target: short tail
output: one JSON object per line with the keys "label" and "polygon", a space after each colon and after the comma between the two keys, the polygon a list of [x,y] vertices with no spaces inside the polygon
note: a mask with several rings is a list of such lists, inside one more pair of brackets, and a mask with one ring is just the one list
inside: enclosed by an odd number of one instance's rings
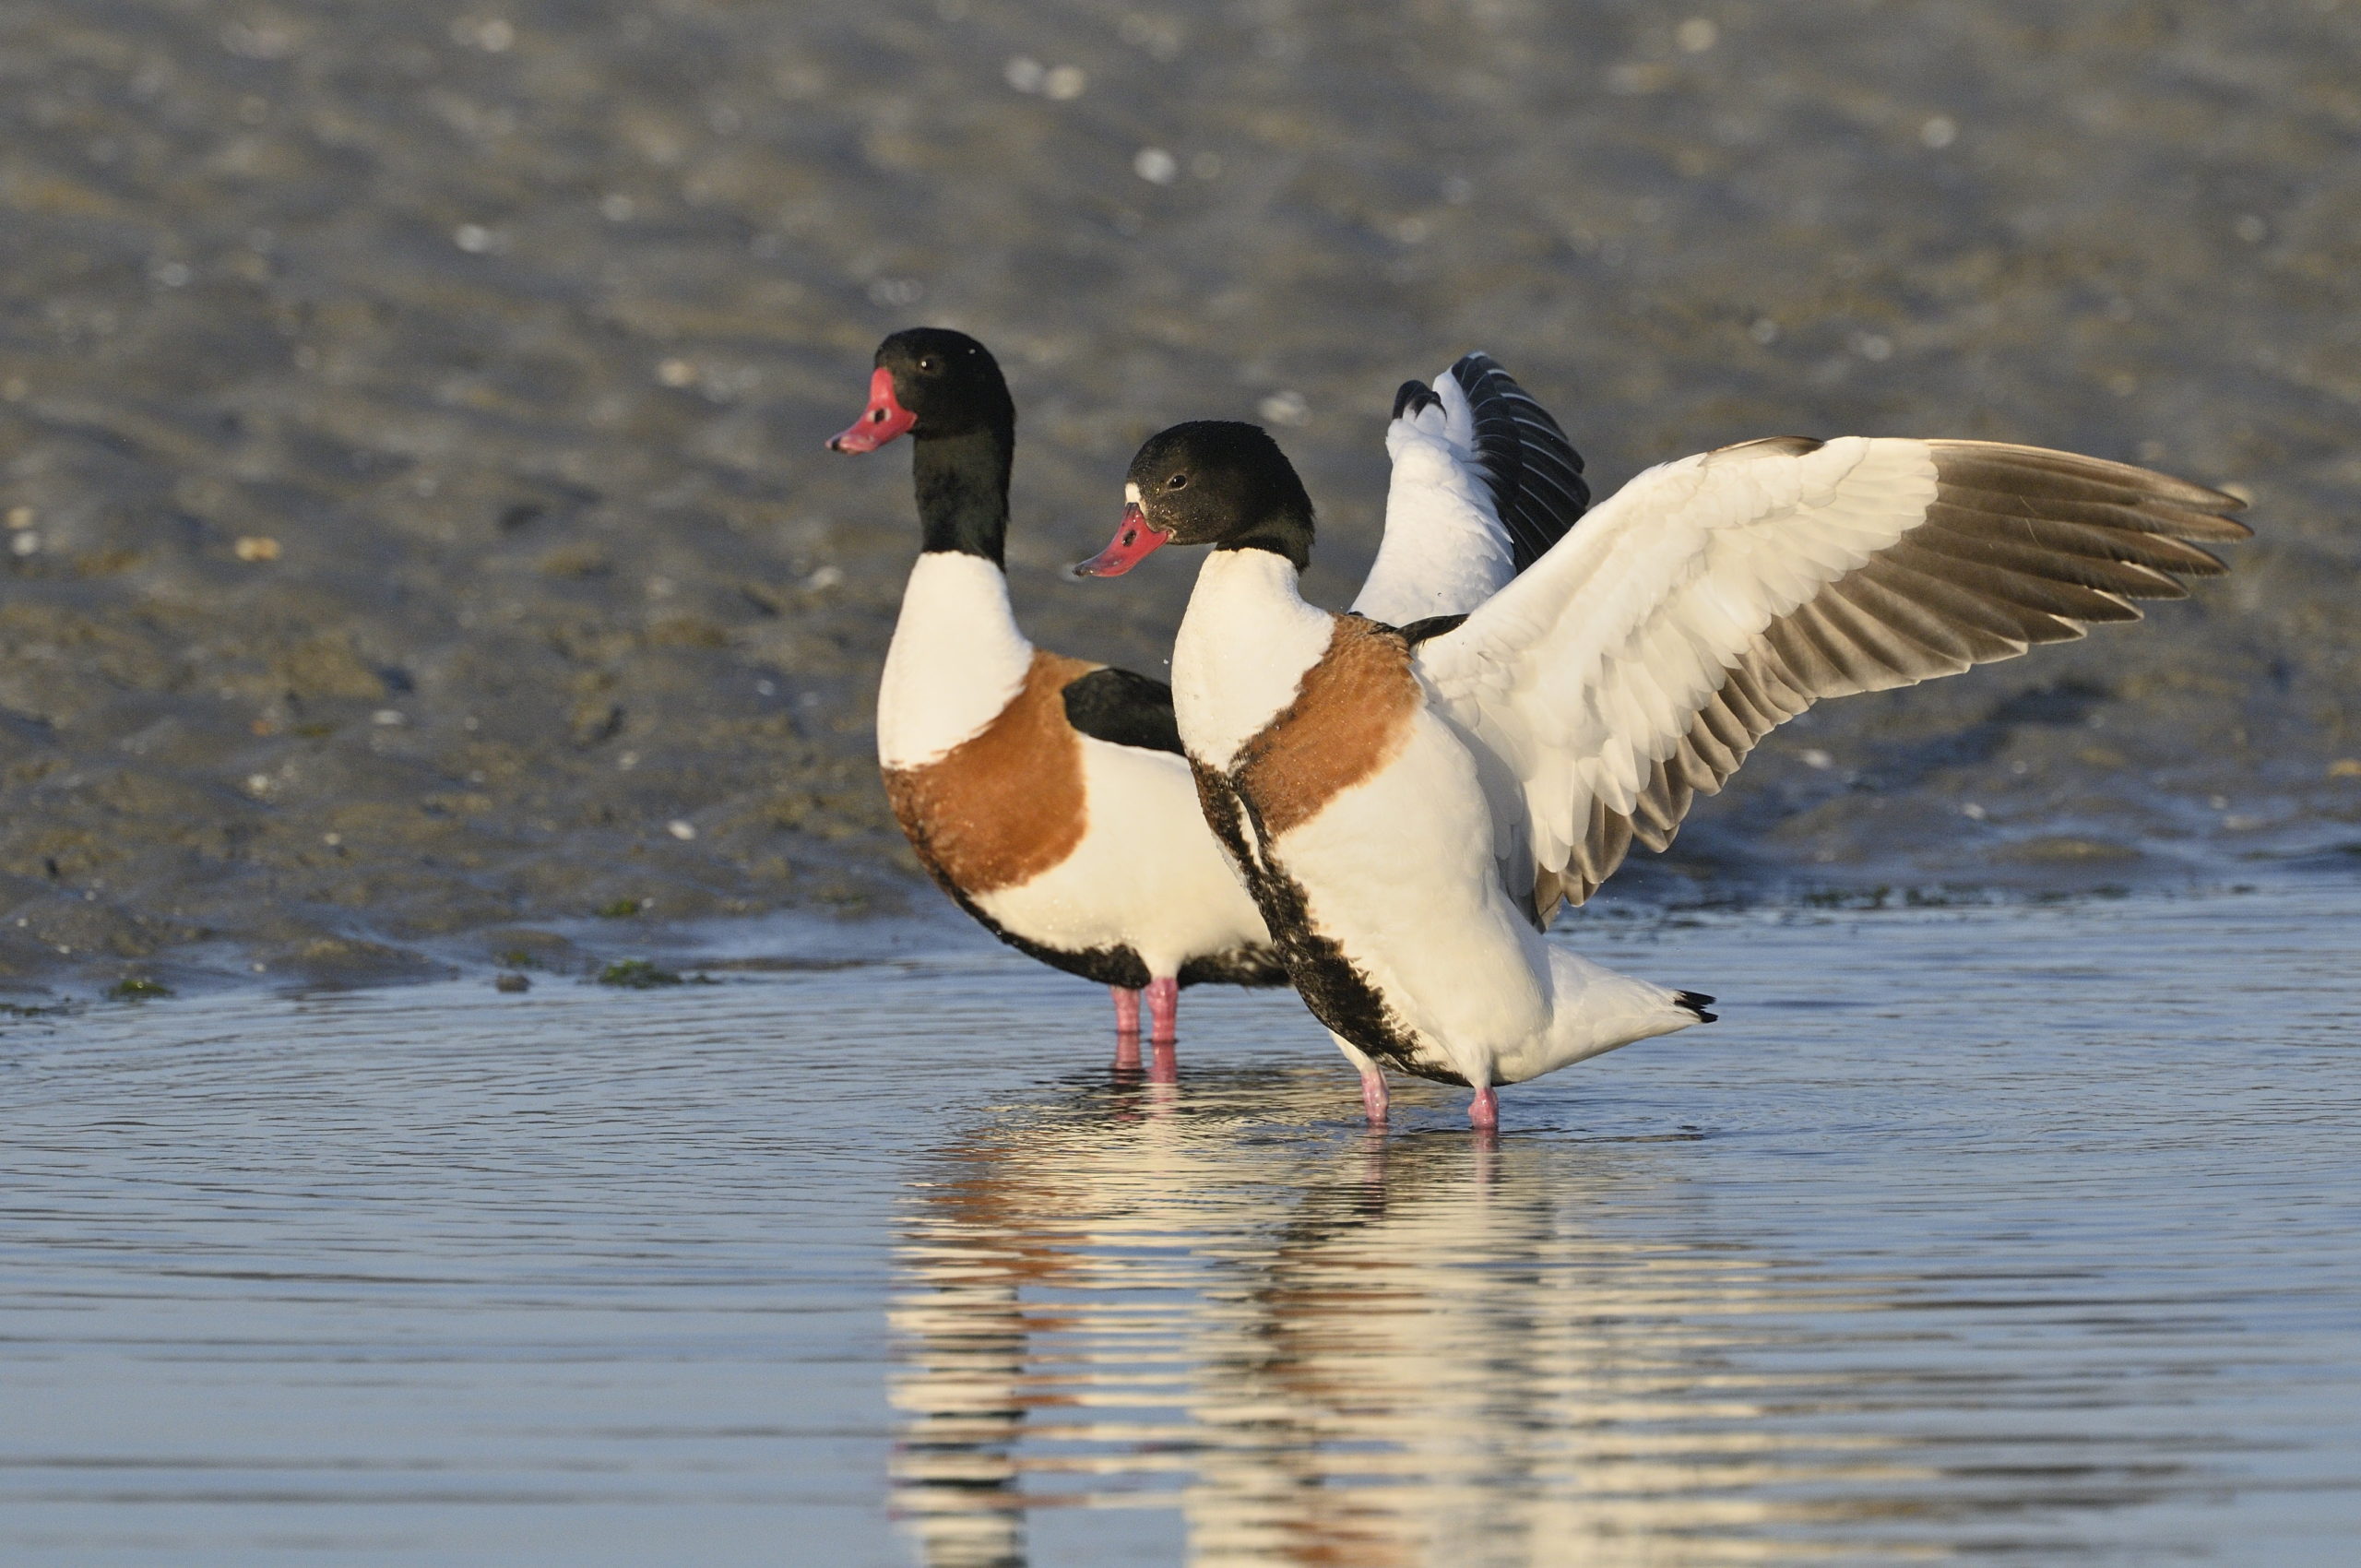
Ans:
{"label": "short tail", "polygon": [[1697,992],[1674,991],[1659,984],[1611,971],[1567,949],[1551,944],[1548,950],[1551,977],[1551,1022],[1546,1033],[1524,1047],[1501,1053],[1494,1063],[1495,1082],[1520,1082],[1639,1040],[1671,1034],[1714,1017],[1702,1009],[1714,999]]}

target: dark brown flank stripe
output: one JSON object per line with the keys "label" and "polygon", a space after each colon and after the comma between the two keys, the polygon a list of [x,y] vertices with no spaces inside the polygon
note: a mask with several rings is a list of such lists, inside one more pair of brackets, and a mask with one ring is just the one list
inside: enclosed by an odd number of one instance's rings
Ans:
{"label": "dark brown flank stripe", "polygon": [[1228,773],[1190,759],[1203,808],[1215,834],[1240,867],[1293,982],[1315,1017],[1361,1049],[1417,1075],[1459,1084],[1459,1076],[1416,1064],[1421,1048],[1416,1035],[1336,942],[1312,926],[1305,891],[1274,851],[1275,840],[1317,815],[1336,794],[1373,776],[1397,754],[1424,695],[1409,670],[1408,642],[1399,631],[1358,615],[1338,616],[1330,647],[1303,676],[1294,701],[1242,748]]}
{"label": "dark brown flank stripe", "polygon": [[[1634,839],[1659,850],[1670,843],[1696,794],[1715,792],[1765,733],[1821,698],[1904,685],[2082,636],[2086,623],[2140,619],[2132,600],[2186,598],[2179,576],[2214,576],[2226,569],[2219,559],[2189,540],[2232,541],[2252,531],[2224,515],[2242,505],[2230,495],[2127,465],[2031,447],[1967,441],[1933,441],[1937,493],[1923,519],[1898,540],[1764,630],[1703,705],[1671,754],[1658,761],[1628,814],[1594,801],[1590,821],[1564,868],[1538,870],[1532,911],[1545,927],[1560,897],[1583,901],[1618,867]],[[1822,443],[1787,436],[1754,444],[1801,456]]]}

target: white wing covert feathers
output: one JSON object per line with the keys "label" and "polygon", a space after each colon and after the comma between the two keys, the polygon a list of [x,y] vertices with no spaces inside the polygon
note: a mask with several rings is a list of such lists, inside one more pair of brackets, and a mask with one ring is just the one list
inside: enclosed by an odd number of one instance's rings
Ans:
{"label": "white wing covert feathers", "polygon": [[1394,626],[1474,611],[1540,556],[1580,518],[1589,500],[1581,460],[1552,417],[1489,355],[1470,352],[1429,386],[1413,379],[1399,388],[1385,441],[1393,466],[1381,549],[1352,610]]}
{"label": "white wing covert feathers", "polygon": [[1503,876],[1544,924],[1561,897],[1584,901],[1621,862],[1632,838],[1657,849],[1669,844],[1696,794],[1716,792],[1762,737],[1819,699],[1914,683],[2081,636],[2089,623],[2140,619],[2132,600],[2186,597],[2178,576],[2219,574],[2224,564],[2190,540],[2236,540],[2251,531],[2225,515],[2242,504],[2226,494],[2126,465],[2006,443],[1848,438],[1829,442],[1774,437],[1686,458],[1643,472],[1454,630],[1420,644],[1416,659],[1440,710],[1473,744],[1501,832],[1495,849]]}

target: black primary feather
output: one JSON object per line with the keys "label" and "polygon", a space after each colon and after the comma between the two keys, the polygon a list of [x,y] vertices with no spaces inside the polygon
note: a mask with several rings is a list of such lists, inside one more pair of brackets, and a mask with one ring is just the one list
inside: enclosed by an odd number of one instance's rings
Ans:
{"label": "black primary feather", "polygon": [[1515,570],[1521,574],[1577,523],[1591,501],[1581,458],[1551,415],[1489,355],[1476,351],[1456,362],[1450,373],[1467,396],[1475,422],[1477,454],[1501,522],[1510,536]]}
{"label": "black primary feather", "polygon": [[1075,731],[1105,742],[1186,755],[1177,730],[1171,690],[1166,683],[1120,668],[1101,668],[1066,684],[1062,695],[1067,720]]}
{"label": "black primary feather", "polygon": [[1426,383],[1413,379],[1404,382],[1397,390],[1391,417],[1395,420],[1418,413],[1428,407],[1438,405],[1442,400]]}

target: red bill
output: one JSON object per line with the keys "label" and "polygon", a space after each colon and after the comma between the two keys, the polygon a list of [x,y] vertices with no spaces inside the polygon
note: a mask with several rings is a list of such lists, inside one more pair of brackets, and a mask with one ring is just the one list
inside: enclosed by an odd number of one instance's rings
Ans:
{"label": "red bill", "polygon": [[1072,567],[1072,576],[1108,577],[1122,576],[1149,554],[1169,541],[1172,536],[1153,528],[1146,520],[1140,505],[1134,501],[1125,506],[1121,525],[1113,540],[1097,555]]}
{"label": "red bill", "polygon": [[849,453],[870,453],[910,430],[917,417],[899,404],[890,370],[880,366],[872,374],[869,405],[852,424],[826,443],[830,450]]}

